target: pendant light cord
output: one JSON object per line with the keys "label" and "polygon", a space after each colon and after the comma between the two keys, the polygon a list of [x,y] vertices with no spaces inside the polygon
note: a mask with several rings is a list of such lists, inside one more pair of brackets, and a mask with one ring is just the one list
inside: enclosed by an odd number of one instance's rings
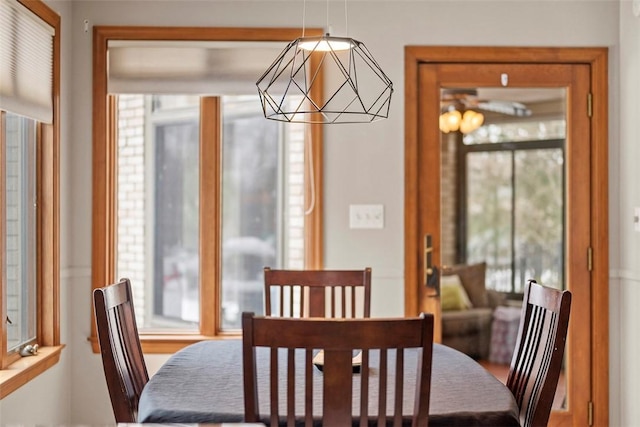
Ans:
{"label": "pendant light cord", "polygon": [[305,35],[305,27],[306,9],[306,0],[304,0],[303,3],[303,12],[302,29],[302,37],[306,36]]}
{"label": "pendant light cord", "polygon": [[325,32],[326,34],[330,34],[331,32],[331,30],[329,22],[329,0],[326,0],[326,23]]}
{"label": "pendant light cord", "polygon": [[305,131],[307,144],[308,146],[306,147],[309,164],[309,184],[310,182],[309,206],[305,208],[304,215],[310,215],[314,211],[316,202],[315,185],[314,157],[313,154],[313,142],[311,132],[311,127],[307,124],[305,124]]}
{"label": "pendant light cord", "polygon": [[[348,13],[347,0],[344,0],[345,29],[345,37],[348,37],[349,33],[348,28]],[[325,34],[330,34],[331,32],[329,21],[329,0],[326,0],[326,21]],[[306,14],[306,0],[303,0],[303,9],[302,32],[302,37],[306,36],[305,35],[305,31],[306,25],[305,26]]]}
{"label": "pendant light cord", "polygon": [[349,36],[348,25],[348,19],[347,4],[347,0],[345,0],[344,3],[345,24],[345,37],[347,37]]}

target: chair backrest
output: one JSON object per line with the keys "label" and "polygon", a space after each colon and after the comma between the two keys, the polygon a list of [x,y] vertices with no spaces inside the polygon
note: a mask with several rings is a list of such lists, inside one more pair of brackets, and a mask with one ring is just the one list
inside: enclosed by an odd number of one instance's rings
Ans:
{"label": "chair backrest", "polygon": [[265,266],[264,273],[265,316],[292,317],[313,317],[346,318],[370,317],[371,279],[371,267],[363,270],[275,270]]}
{"label": "chair backrest", "polygon": [[[385,426],[390,422],[399,427],[404,420],[411,419],[411,426],[428,426],[433,338],[433,314],[424,314],[415,318],[375,318],[343,319],[257,317],[250,313],[243,313],[243,361],[245,422],[268,422],[272,426],[283,425],[309,425],[321,418],[323,426],[350,426],[358,423],[362,426],[374,425]],[[266,373],[257,374],[257,367],[266,369],[269,364],[268,385],[263,384],[260,390],[269,389],[270,415],[261,417],[259,411],[259,389],[258,377],[266,378]],[[405,359],[405,349],[417,348],[418,355],[411,360],[415,361],[416,377],[409,374],[411,366]],[[318,350],[324,350],[322,373],[313,370],[314,354]],[[270,361],[257,364],[256,351],[257,347],[267,347],[270,355],[261,359]],[[354,352],[359,350],[362,358],[358,374],[354,374]],[[413,407],[413,413],[403,414],[403,403],[406,399]],[[321,408],[315,407],[319,413],[313,413],[314,401],[323,403]],[[279,409],[286,407],[286,415],[280,416]],[[415,379],[415,388],[405,385],[411,383],[410,379]],[[387,407],[388,396],[393,396],[393,402]]]}
{"label": "chair backrest", "polygon": [[148,381],[148,374],[141,347],[135,318],[130,279],[121,279],[118,283],[95,289],[93,293],[97,330],[106,380],[113,410],[117,423],[137,422],[138,403],[142,390]]}
{"label": "chair backrest", "polygon": [[558,381],[562,368],[571,304],[571,294],[569,290],[562,291],[537,284],[534,280],[529,280],[525,287],[522,312],[516,344],[507,381],[507,385],[514,395],[520,409],[520,422],[523,427],[546,426],[549,418]]}

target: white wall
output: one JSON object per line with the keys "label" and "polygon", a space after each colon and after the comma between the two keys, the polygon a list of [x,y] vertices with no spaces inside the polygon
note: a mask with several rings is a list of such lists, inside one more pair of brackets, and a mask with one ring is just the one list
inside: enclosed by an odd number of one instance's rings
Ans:
{"label": "white wall", "polygon": [[[640,300],[640,232],[633,232],[633,207],[640,207],[640,172],[638,165],[640,158],[640,69],[640,17],[633,16],[631,1],[623,1],[620,5],[619,85],[618,122],[612,122],[612,126],[618,126],[620,134],[619,154],[615,159],[616,163],[612,169],[618,169],[617,174],[613,174],[610,187],[619,189],[619,199],[611,211],[612,220],[619,233],[618,256],[612,262],[612,268],[617,270],[615,279],[611,281],[612,287],[618,286],[617,300],[612,300],[612,338],[617,338],[617,348],[610,347],[611,367],[619,366],[619,383],[616,387],[619,394],[620,425],[630,426],[640,424],[640,367],[637,362],[637,356],[640,352],[640,336],[637,325],[640,321],[640,312],[637,305]],[[612,399],[612,410],[616,409],[616,401]]]}
{"label": "white wall", "polygon": [[[325,266],[332,268],[372,266],[376,285],[372,306],[374,315],[401,315],[403,311],[404,225],[404,45],[467,45],[582,46],[610,48],[610,122],[611,314],[611,426],[632,425],[640,419],[640,408],[632,402],[640,401],[640,368],[632,361],[640,348],[640,338],[634,328],[640,318],[632,303],[640,300],[640,233],[631,233],[631,206],[640,206],[640,169],[635,164],[640,158],[640,115],[638,110],[640,63],[640,18],[632,17],[630,0],[548,1],[526,0],[497,1],[365,0],[349,2],[349,35],[364,42],[393,82],[395,90],[389,119],[368,125],[328,126],[325,131]],[[83,22],[86,18],[91,25],[257,26],[302,26],[302,1],[240,0],[216,1],[52,1],[48,2],[63,14],[63,114],[63,240],[63,336],[67,346],[60,364],[0,402],[1,424],[103,424],[113,422],[99,355],[93,354],[87,341],[90,326],[91,180],[91,31],[84,33]],[[385,205],[385,228],[381,230],[349,230],[348,225],[348,204],[377,203]],[[325,26],[324,2],[307,0],[306,26]],[[333,34],[344,34],[342,2],[331,2]],[[150,372],[154,372],[166,357],[152,354],[148,359]],[[33,400],[33,390],[46,394],[47,398]]]}

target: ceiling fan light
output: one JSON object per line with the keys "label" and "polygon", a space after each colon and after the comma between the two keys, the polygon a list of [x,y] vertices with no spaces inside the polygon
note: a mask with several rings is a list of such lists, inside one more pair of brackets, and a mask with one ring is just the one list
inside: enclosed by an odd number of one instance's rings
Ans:
{"label": "ceiling fan light", "polygon": [[476,112],[472,110],[467,110],[462,117],[462,120],[460,124],[460,131],[464,134],[470,133],[477,129],[483,124],[484,120],[484,116],[482,113]]}
{"label": "ceiling fan light", "polygon": [[444,133],[448,133],[454,131],[459,131],[464,134],[472,132],[481,127],[484,122],[484,114],[472,110],[468,110],[463,113],[455,109],[450,108],[449,110],[441,114],[439,118],[439,128]]}
{"label": "ceiling fan light", "polygon": [[446,113],[445,112],[445,117],[448,124],[449,129],[453,131],[458,130],[460,126],[462,120],[462,116],[459,110],[454,110]]}
{"label": "ceiling fan light", "polygon": [[471,110],[467,110],[462,117],[462,121],[468,123],[474,129],[479,128],[484,122],[484,115],[475,111]]}
{"label": "ceiling fan light", "polygon": [[472,131],[470,123],[466,122],[462,122],[459,129],[462,134],[466,134],[471,132]]}
{"label": "ceiling fan light", "polygon": [[448,122],[446,117],[446,113],[444,113],[440,115],[439,120],[439,125],[440,131],[446,134],[450,132],[450,130]]}
{"label": "ceiling fan light", "polygon": [[471,122],[474,128],[474,130],[480,127],[481,127],[484,122],[484,115],[481,113],[477,112],[471,117]]}

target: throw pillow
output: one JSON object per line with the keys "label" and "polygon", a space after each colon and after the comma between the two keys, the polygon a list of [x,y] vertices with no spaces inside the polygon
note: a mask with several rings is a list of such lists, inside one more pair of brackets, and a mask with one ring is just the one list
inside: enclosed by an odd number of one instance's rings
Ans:
{"label": "throw pillow", "polygon": [[474,307],[489,307],[489,303],[488,296],[485,285],[486,263],[482,262],[483,263],[471,264],[469,265],[463,264],[446,267],[443,267],[442,276],[457,274],[458,275]]}
{"label": "throw pillow", "polygon": [[442,309],[443,311],[464,310],[471,308],[472,306],[471,302],[462,284],[458,275],[451,275],[447,276],[442,276],[440,283],[441,303]]}

